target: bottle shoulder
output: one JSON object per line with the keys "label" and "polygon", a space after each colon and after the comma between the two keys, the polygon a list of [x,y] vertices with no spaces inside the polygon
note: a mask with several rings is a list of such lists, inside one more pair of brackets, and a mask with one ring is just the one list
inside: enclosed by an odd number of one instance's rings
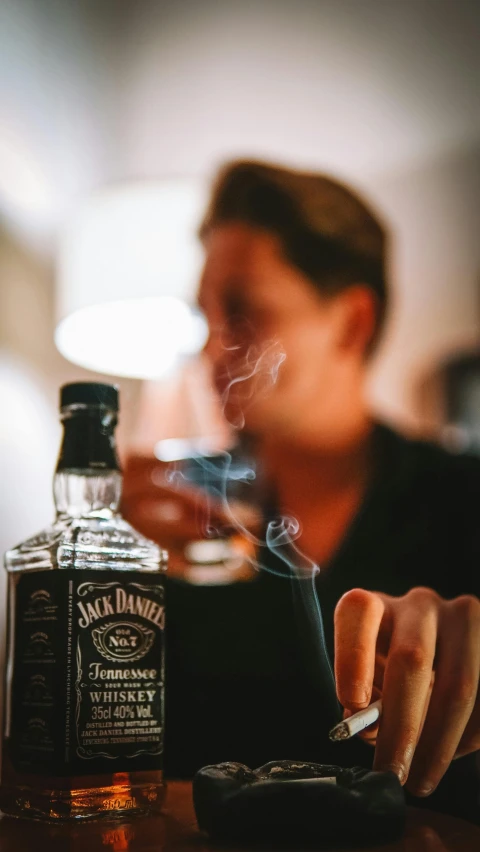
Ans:
{"label": "bottle shoulder", "polygon": [[73,568],[132,570],[158,570],[166,567],[167,553],[155,543],[144,537],[119,515],[112,515],[108,517],[96,516],[74,518],[60,516],[52,525],[21,543],[6,554],[5,561],[6,568],[10,571],[34,569]]}

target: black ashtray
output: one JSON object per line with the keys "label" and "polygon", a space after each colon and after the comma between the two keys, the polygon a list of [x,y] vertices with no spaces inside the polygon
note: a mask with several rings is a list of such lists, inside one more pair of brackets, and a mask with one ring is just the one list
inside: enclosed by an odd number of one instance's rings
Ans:
{"label": "black ashtray", "polygon": [[398,778],[393,772],[380,772],[297,761],[269,762],[255,771],[242,764],[229,762],[204,767],[197,772],[193,781],[193,798],[199,828],[209,834],[212,839],[223,843],[272,844],[279,846],[337,846],[385,843],[401,837],[405,826],[406,808],[403,790]]}

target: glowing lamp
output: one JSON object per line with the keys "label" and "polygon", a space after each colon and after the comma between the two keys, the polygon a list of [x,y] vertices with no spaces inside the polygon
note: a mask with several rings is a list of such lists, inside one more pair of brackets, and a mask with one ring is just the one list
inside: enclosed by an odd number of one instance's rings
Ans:
{"label": "glowing lamp", "polygon": [[58,324],[55,333],[55,343],[64,357],[85,368],[102,373],[145,379],[157,379],[167,375],[186,357],[200,351],[206,338],[206,324],[194,307],[194,298],[201,267],[201,249],[195,234],[206,202],[206,193],[201,184],[193,181],[171,179],[153,183],[136,183],[98,193],[86,203],[65,231],[59,254],[57,297]]}

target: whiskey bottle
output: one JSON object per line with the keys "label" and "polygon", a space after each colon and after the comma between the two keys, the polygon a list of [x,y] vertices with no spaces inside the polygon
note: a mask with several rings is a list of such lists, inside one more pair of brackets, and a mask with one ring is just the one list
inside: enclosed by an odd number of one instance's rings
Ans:
{"label": "whiskey bottle", "polygon": [[90,382],[65,385],[61,390],[60,405],[64,434],[54,480],[56,518],[52,526],[6,554],[8,577],[7,648],[3,754],[0,793],[0,807],[4,813],[37,818],[67,819],[143,813],[160,810],[164,791],[162,764],[164,717],[164,572],[167,554],[137,532],[118,514],[122,480],[113,436],[118,414],[118,392],[114,386]]}

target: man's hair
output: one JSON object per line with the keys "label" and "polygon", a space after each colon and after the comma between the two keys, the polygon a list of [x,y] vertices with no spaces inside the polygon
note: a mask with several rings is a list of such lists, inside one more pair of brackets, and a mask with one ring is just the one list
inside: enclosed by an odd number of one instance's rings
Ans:
{"label": "man's hair", "polygon": [[387,306],[386,254],[387,232],[377,217],[362,199],[343,184],[323,174],[304,172],[255,161],[236,161],[223,167],[217,177],[209,206],[200,228],[200,238],[205,239],[212,227],[229,222],[240,222],[273,232],[280,239],[286,257],[316,285],[321,293],[334,295],[355,284],[366,284],[374,293],[377,306],[375,331],[368,350],[374,347],[384,322]]}

